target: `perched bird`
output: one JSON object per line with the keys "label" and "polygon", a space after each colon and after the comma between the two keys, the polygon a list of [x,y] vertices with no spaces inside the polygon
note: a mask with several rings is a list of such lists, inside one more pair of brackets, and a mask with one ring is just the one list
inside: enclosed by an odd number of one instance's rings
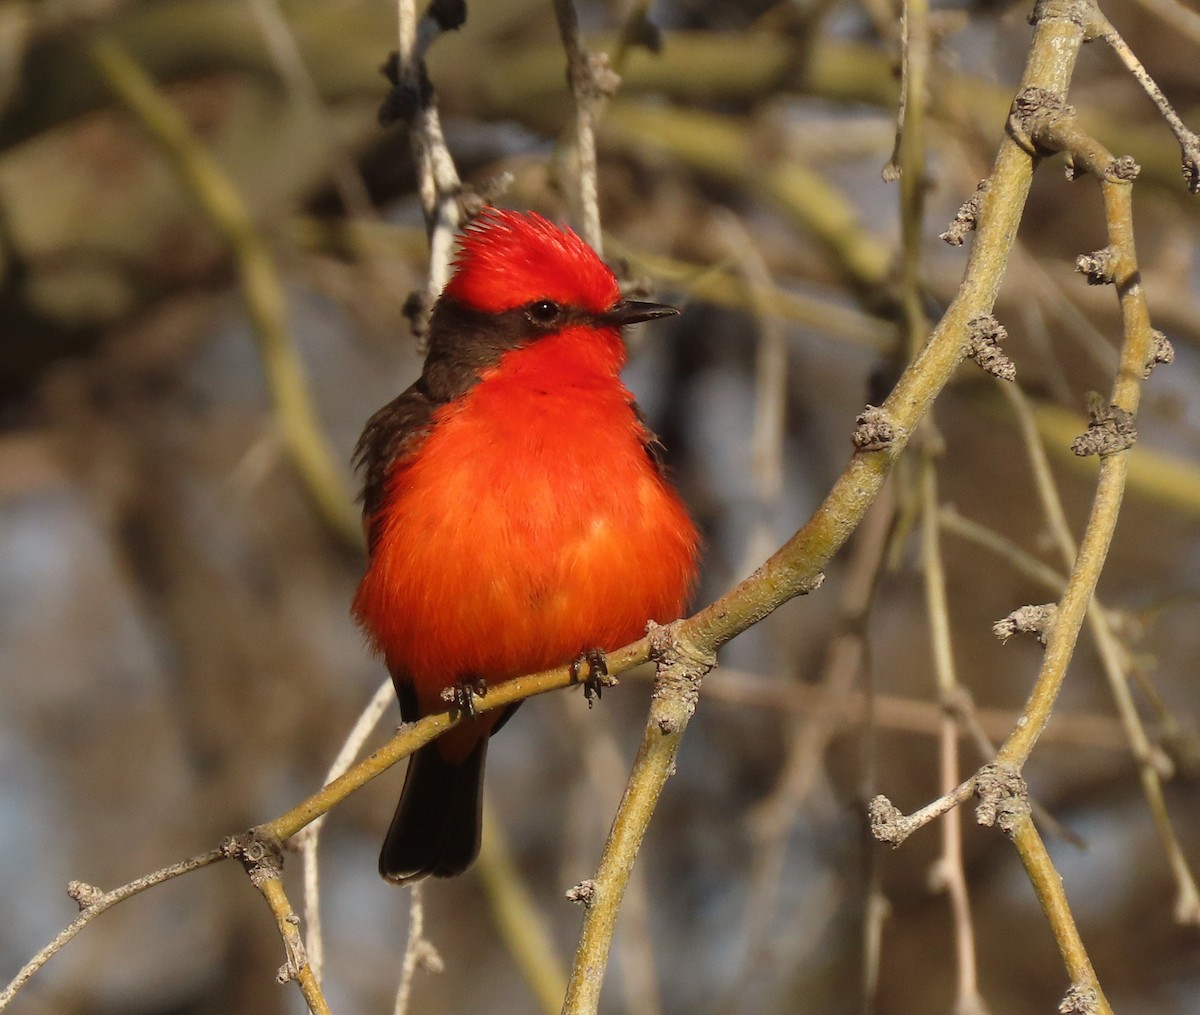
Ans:
{"label": "perched bird", "polygon": [[[355,454],[364,475],[363,504],[370,560],[353,602],[353,613],[391,672],[405,722],[447,709],[446,688],[462,691],[599,655],[641,637],[649,620],[668,622],[680,616],[696,573],[698,536],[682,501],[665,476],[658,441],[618,376],[626,358],[621,327],[675,313],[671,307],[622,299],[614,275],[577,235],[535,214],[489,209],[461,234],[453,275],[432,311],[426,360],[419,380],[369,419]],[[480,846],[482,773],[489,737],[509,718],[515,706],[471,717],[418,751],[409,761],[402,795],[378,862],[383,878],[399,884],[460,874],[474,861]]]}

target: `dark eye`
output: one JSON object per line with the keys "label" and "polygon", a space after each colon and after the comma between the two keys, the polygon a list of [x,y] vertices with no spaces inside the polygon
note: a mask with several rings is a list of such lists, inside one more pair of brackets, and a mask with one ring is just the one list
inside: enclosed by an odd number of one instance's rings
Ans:
{"label": "dark eye", "polygon": [[526,310],[527,315],[533,323],[543,325],[553,324],[559,319],[561,312],[560,306],[555,302],[548,300],[539,300],[530,304]]}

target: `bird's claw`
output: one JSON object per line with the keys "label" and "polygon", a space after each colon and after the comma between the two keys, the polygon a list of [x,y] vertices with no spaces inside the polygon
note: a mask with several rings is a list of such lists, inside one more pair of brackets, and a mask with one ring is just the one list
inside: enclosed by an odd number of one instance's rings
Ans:
{"label": "bird's claw", "polygon": [[475,696],[481,698],[486,696],[488,688],[486,682],[483,678],[464,678],[451,688],[453,708],[463,713],[468,718],[474,718],[476,714],[474,703]]}
{"label": "bird's claw", "polygon": [[600,701],[604,686],[612,686],[616,681],[608,676],[606,656],[603,650],[598,648],[589,648],[570,664],[571,681],[578,682],[581,671],[586,664],[587,674],[583,679],[584,695],[590,709],[593,705],[593,698]]}

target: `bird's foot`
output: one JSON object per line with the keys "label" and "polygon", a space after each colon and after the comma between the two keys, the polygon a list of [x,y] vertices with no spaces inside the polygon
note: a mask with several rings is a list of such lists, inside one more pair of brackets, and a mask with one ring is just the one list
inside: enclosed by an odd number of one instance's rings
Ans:
{"label": "bird's foot", "polygon": [[572,682],[578,682],[580,674],[586,664],[587,674],[583,679],[584,695],[590,709],[593,704],[593,699],[600,700],[602,696],[602,688],[616,684],[616,680],[608,675],[606,656],[601,648],[589,648],[569,664]]}
{"label": "bird's foot", "polygon": [[450,703],[453,711],[461,712],[468,718],[474,718],[476,714],[474,703],[475,697],[482,698],[486,696],[488,689],[486,681],[479,677],[468,677],[461,680],[447,689],[443,694],[444,699]]}

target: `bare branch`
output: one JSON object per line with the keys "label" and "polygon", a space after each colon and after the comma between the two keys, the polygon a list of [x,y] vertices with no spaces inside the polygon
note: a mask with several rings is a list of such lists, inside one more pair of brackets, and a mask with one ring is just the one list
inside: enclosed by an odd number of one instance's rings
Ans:
{"label": "bare branch", "polygon": [[563,1008],[564,1015],[583,1015],[596,1012],[615,923],[629,875],[666,779],[672,774],[678,747],[698,701],[700,679],[716,663],[711,651],[686,639],[686,628],[679,623],[666,627],[652,626],[650,637],[659,671],[642,742],[589,895],[592,900],[587,909]]}
{"label": "bare branch", "polygon": [[81,914],[27,962],[0,994],[0,1010],[5,1009],[16,994],[42,966],[97,917],[122,901],[159,884],[229,857],[224,847],[206,852],[140,877],[118,888],[105,892],[80,882],[72,882],[67,892],[80,903]]}
{"label": "bare branch", "polygon": [[463,221],[459,201],[462,188],[460,178],[445,141],[434,92],[425,69],[424,56],[432,42],[445,30],[458,28],[465,17],[465,5],[434,0],[418,23],[414,0],[398,0],[398,51],[386,70],[394,88],[379,115],[384,123],[403,118],[408,122],[414,159],[418,174],[420,195],[430,243],[429,276],[424,299],[424,314],[428,314],[450,276],[454,239]]}
{"label": "bare branch", "polygon": [[[306,925],[308,929],[308,958],[316,977],[321,977],[324,955],[320,903],[320,885],[318,853],[320,834],[324,821],[323,815],[315,820],[297,837],[304,863],[304,900]],[[388,709],[395,702],[395,690],[390,677],[383,681],[351,730],[334,760],[324,780],[326,786],[341,777],[350,767]]]}
{"label": "bare branch", "polygon": [[567,79],[575,102],[575,148],[578,165],[578,204],[584,240],[602,255],[603,243],[599,206],[595,125],[597,114],[605,98],[615,93],[621,80],[610,66],[606,54],[589,52],[582,37],[573,0],[555,0],[554,6],[560,34],[568,61]]}
{"label": "bare branch", "polygon": [[415,973],[420,969],[441,973],[444,964],[435,947],[424,935],[424,920],[423,887],[418,883],[410,887],[409,921],[407,942],[401,970],[401,977],[392,1015],[407,1015]]}
{"label": "bare branch", "polygon": [[1153,102],[1177,139],[1181,150],[1181,168],[1189,190],[1193,194],[1200,193],[1200,136],[1185,125],[1169,101],[1128,45],[1100,10],[1096,8],[1093,15],[1095,32],[1109,45]]}

